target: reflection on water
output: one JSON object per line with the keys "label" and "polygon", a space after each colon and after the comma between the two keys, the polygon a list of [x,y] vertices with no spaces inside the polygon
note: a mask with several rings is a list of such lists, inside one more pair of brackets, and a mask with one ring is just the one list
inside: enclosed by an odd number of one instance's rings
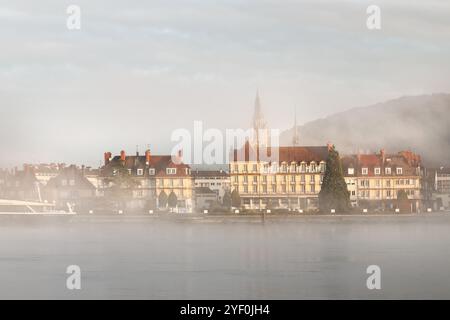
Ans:
{"label": "reflection on water", "polygon": [[[300,220],[294,222],[240,223],[157,222],[153,220],[123,223],[72,223],[28,225],[20,224],[0,226],[0,298],[124,298],[179,299],[292,299],[315,298],[450,298],[450,217],[404,218],[378,218],[373,221],[354,218],[342,221],[331,218]],[[80,265],[82,274],[82,289],[78,291],[66,290],[66,267],[73,264]],[[366,289],[366,267],[373,264],[380,265],[382,274],[382,291]]]}

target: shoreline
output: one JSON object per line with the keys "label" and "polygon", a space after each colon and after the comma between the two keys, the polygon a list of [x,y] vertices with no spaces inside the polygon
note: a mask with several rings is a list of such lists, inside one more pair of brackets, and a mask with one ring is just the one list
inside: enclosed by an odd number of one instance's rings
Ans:
{"label": "shoreline", "polygon": [[122,223],[126,224],[139,223],[187,223],[200,224],[204,223],[219,224],[248,223],[256,224],[287,223],[355,222],[359,222],[382,223],[391,221],[400,222],[417,221],[432,222],[450,219],[450,211],[441,211],[440,212],[413,214],[398,214],[393,213],[375,214],[366,213],[354,214],[265,214],[264,216],[260,214],[183,214],[169,213],[147,214],[80,214],[63,216],[35,215],[4,215],[0,216],[0,226],[6,226],[11,223],[24,224],[37,224],[44,225],[53,223],[62,224],[95,223],[94,224]]}
{"label": "shoreline", "polygon": [[206,214],[171,214],[125,215],[80,215],[72,217],[71,222],[121,222],[128,223],[144,221],[187,223],[243,223],[302,222],[309,222],[352,221],[356,222],[361,221],[379,222],[392,221],[403,221],[432,220],[443,218],[450,218],[450,212],[439,212],[437,213],[407,214],[337,214],[333,215],[329,214],[265,214],[264,216],[256,214],[218,214],[214,215]]}

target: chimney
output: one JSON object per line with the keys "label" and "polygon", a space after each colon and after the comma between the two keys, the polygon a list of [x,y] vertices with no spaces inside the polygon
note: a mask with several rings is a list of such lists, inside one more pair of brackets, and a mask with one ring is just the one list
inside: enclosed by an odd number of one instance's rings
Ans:
{"label": "chimney", "polygon": [[151,164],[150,163],[151,154],[149,149],[148,148],[145,152],[146,164],[147,166]]}
{"label": "chimney", "polygon": [[109,164],[111,156],[112,156],[111,152],[105,152],[104,155],[104,162],[105,166]]}
{"label": "chimney", "polygon": [[183,153],[181,148],[179,151],[178,149],[178,157],[182,162]]}
{"label": "chimney", "polygon": [[123,149],[120,153],[120,159],[121,161],[125,161],[126,159],[126,154],[124,150]]}

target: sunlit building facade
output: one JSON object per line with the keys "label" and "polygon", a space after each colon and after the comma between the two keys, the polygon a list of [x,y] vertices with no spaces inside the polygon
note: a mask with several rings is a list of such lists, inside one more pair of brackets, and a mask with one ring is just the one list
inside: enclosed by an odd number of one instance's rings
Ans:
{"label": "sunlit building facade", "polygon": [[422,180],[423,170],[420,156],[410,151],[403,151],[396,154],[388,154],[382,149],[378,154],[363,154],[347,155],[342,157],[343,170],[350,196],[353,205],[363,207],[382,210],[393,209],[396,205],[397,194],[402,190],[407,194],[412,212],[420,210],[422,199]]}
{"label": "sunlit building facade", "polygon": [[306,147],[278,147],[277,152],[277,160],[265,161],[257,158],[253,160],[251,155],[254,149],[247,143],[241,160],[238,151],[234,152],[230,166],[231,189],[238,191],[242,201],[242,206],[247,209],[263,209],[270,208],[274,209],[307,210],[313,210],[318,208],[318,197],[326,168],[326,160],[328,156],[328,146]]}

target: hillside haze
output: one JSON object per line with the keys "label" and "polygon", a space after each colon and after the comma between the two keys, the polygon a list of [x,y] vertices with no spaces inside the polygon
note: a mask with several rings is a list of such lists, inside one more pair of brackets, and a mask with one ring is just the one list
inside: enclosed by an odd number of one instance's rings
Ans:
{"label": "hillside haze", "polygon": [[[396,152],[402,150],[409,149],[420,154],[428,166],[450,165],[450,94],[431,94],[433,95],[409,96],[365,107],[356,108],[307,123],[298,127],[299,136],[301,145],[322,145],[328,142],[333,142],[341,153],[374,152],[384,147],[387,152]],[[292,143],[293,128],[281,133],[281,143],[287,145]]]}

